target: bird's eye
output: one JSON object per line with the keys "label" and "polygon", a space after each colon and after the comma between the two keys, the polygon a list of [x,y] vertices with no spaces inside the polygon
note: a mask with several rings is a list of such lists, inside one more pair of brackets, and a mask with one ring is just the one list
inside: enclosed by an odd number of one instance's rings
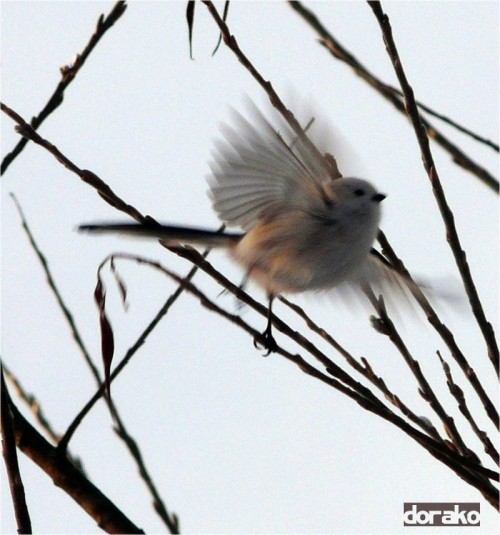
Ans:
{"label": "bird's eye", "polygon": [[362,189],[356,189],[355,191],[354,189],[354,194],[356,197],[360,197],[364,195],[365,195],[365,191]]}

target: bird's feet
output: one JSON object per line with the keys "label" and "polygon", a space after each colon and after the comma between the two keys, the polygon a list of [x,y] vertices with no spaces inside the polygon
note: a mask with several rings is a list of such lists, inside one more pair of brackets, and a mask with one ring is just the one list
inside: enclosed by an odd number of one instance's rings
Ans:
{"label": "bird's feet", "polygon": [[269,356],[273,352],[277,352],[278,346],[272,334],[271,324],[269,324],[263,333],[261,337],[254,339],[254,346],[259,349],[262,348],[266,349],[268,351],[262,356]]}

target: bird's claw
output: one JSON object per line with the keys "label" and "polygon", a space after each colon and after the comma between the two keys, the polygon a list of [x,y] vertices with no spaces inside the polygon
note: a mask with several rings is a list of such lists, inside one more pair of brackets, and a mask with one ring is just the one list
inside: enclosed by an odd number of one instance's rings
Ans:
{"label": "bird's claw", "polygon": [[276,341],[272,335],[271,328],[269,327],[262,333],[262,337],[258,341],[256,337],[254,340],[254,346],[258,349],[264,348],[268,351],[262,356],[269,356],[272,352],[276,352],[278,348]]}

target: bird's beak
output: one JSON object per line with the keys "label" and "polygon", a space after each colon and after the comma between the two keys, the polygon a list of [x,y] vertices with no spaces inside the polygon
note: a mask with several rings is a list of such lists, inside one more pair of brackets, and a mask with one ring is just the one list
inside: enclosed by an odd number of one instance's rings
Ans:
{"label": "bird's beak", "polygon": [[381,193],[376,193],[376,194],[372,196],[372,200],[378,202],[379,202],[383,201],[386,197],[386,195]]}

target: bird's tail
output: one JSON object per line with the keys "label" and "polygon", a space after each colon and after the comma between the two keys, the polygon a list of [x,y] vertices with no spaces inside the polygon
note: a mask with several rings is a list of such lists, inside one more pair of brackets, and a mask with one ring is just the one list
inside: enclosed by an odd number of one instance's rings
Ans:
{"label": "bird's tail", "polygon": [[203,229],[157,224],[121,223],[99,223],[97,224],[86,224],[78,226],[78,231],[93,234],[118,234],[135,237],[164,240],[171,245],[178,245],[185,244],[200,245],[210,247],[229,247],[235,244],[243,237],[243,233],[228,233]]}

